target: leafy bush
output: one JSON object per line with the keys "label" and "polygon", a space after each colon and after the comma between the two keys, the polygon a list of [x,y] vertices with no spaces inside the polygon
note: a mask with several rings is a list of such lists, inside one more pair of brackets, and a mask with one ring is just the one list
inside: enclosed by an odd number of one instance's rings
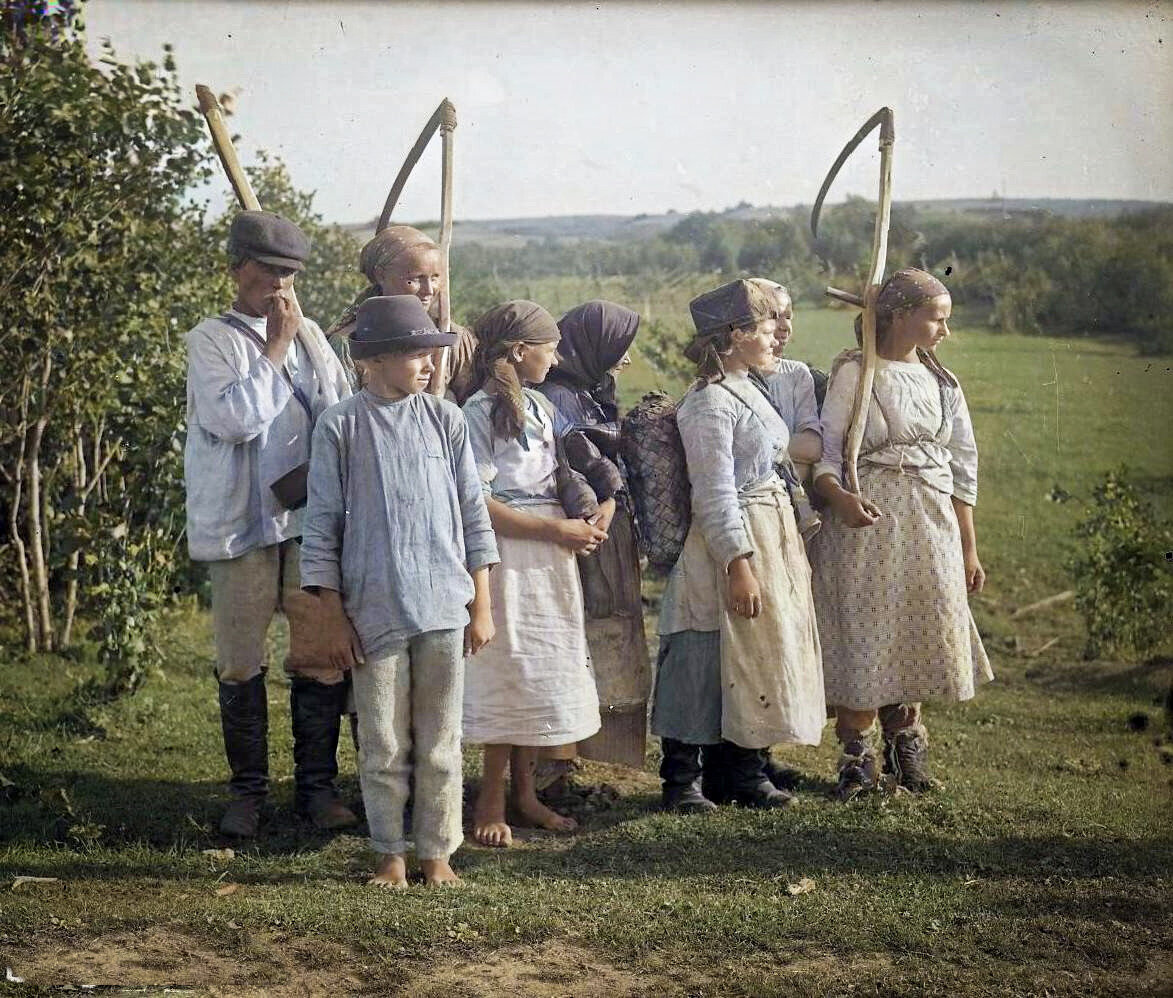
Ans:
{"label": "leafy bush", "polygon": [[1088,637],[1086,651],[1088,658],[1114,651],[1144,656],[1153,652],[1169,636],[1173,601],[1173,530],[1156,518],[1153,510],[1127,479],[1127,471],[1123,468],[1107,474],[1103,483],[1094,489],[1093,502],[1086,518],[1075,528],[1083,542],[1082,550],[1071,562],[1076,587],[1076,606],[1084,618]]}

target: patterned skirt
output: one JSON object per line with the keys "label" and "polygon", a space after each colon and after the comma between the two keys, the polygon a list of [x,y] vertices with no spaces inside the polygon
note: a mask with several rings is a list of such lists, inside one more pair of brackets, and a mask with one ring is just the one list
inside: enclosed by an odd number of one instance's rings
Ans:
{"label": "patterned skirt", "polygon": [[894,469],[864,470],[864,492],[884,515],[870,527],[848,528],[831,514],[810,544],[815,603],[822,648],[826,703],[864,711],[891,704],[929,700],[964,701],[974,697],[977,686],[994,678],[968,604],[959,528],[950,498],[917,478]]}

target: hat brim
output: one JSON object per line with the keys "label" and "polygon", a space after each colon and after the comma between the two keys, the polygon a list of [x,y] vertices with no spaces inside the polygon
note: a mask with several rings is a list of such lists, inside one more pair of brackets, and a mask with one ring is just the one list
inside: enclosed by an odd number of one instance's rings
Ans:
{"label": "hat brim", "polygon": [[278,256],[269,254],[258,254],[250,253],[247,258],[269,265],[291,269],[299,272],[304,270],[304,262],[295,258]]}
{"label": "hat brim", "polygon": [[351,338],[349,345],[351,357],[355,359],[366,359],[386,352],[413,352],[417,350],[435,348],[455,345],[458,340],[457,333],[443,333],[438,331],[434,333],[424,333],[373,341],[358,341]]}

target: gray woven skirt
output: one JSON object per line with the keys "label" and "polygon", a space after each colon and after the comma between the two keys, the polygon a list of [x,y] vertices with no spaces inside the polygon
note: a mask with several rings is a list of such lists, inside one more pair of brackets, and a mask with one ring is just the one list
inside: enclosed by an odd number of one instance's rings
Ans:
{"label": "gray woven skirt", "polygon": [[661,637],[658,654],[651,725],[651,734],[691,744],[715,744],[722,741],[721,632],[684,630]]}

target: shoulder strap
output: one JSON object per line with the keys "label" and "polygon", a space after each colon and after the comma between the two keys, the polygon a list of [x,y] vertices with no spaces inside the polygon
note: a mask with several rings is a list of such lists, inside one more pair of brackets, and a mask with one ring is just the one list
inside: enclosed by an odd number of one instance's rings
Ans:
{"label": "shoulder strap", "polygon": [[[219,316],[224,322],[251,339],[263,352],[267,344],[253,328],[229,312]],[[296,399],[305,411],[312,425],[314,420],[311,403],[301,388],[295,384],[286,364],[282,363],[280,369],[283,376]]]}

